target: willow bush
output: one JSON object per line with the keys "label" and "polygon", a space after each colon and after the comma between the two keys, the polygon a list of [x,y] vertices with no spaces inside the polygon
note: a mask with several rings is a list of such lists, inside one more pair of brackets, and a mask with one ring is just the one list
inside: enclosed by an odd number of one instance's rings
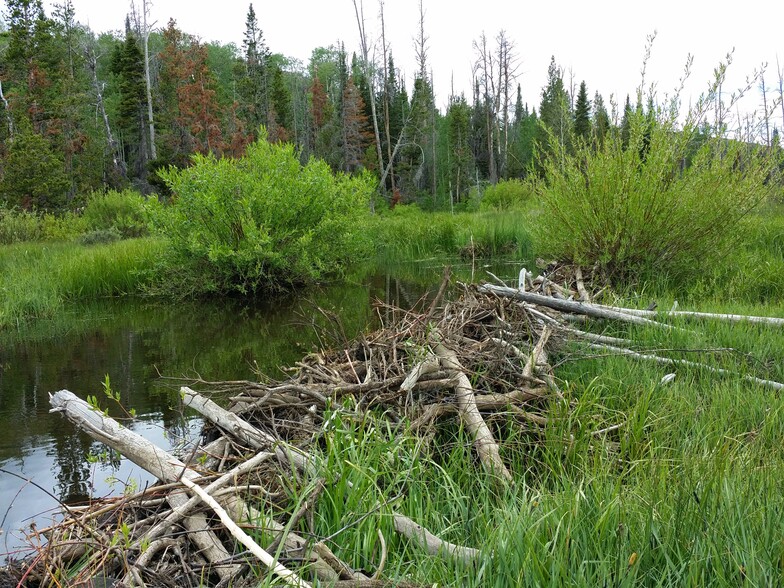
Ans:
{"label": "willow bush", "polygon": [[302,166],[291,144],[269,144],[262,128],[259,140],[248,147],[246,155],[239,159],[218,159],[212,156],[196,156],[191,166],[185,169],[170,168],[160,174],[174,195],[174,205],[158,214],[158,223],[171,242],[171,258],[165,261],[166,281],[181,294],[224,292],[252,294],[281,289],[316,280],[339,269],[350,258],[368,253],[369,239],[365,230],[373,184],[366,176],[334,175],[325,162],[314,159]]}
{"label": "willow bush", "polygon": [[732,246],[744,238],[744,219],[766,198],[773,161],[768,150],[754,143],[704,132],[704,101],[680,121],[677,107],[657,108],[631,113],[628,137],[619,131],[609,135],[601,146],[591,143],[578,143],[568,151],[551,136],[555,154],[543,162],[545,173],[539,189],[543,210],[538,227],[539,244],[544,251],[560,260],[585,266],[596,266],[617,282],[654,274],[672,280],[687,280],[716,267]]}

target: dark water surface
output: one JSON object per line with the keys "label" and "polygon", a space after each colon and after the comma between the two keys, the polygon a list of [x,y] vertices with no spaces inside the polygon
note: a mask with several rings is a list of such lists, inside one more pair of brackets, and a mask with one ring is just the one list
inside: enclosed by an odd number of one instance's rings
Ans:
{"label": "dark water surface", "polygon": [[[255,379],[255,369],[273,377],[283,377],[280,367],[291,365],[309,351],[334,344],[337,339],[351,338],[373,325],[379,311],[373,305],[378,300],[409,307],[437,288],[443,265],[434,263],[382,273],[374,273],[360,279],[308,291],[301,296],[248,306],[233,299],[166,305],[134,300],[110,300],[68,309],[55,319],[38,322],[22,332],[0,332],[0,564],[7,556],[22,557],[25,536],[32,524],[45,527],[58,512],[58,500],[70,503],[134,490],[152,482],[149,475],[126,460],[107,455],[105,447],[75,429],[62,415],[49,413],[49,393],[65,388],[81,397],[94,394],[113,417],[124,417],[124,409],[135,409],[138,418],[127,421],[127,426],[163,448],[178,450],[198,436],[202,421],[179,406],[177,390],[183,382],[168,380],[159,376],[212,379]],[[112,389],[120,395],[123,408],[105,398],[102,385],[108,374]]]}

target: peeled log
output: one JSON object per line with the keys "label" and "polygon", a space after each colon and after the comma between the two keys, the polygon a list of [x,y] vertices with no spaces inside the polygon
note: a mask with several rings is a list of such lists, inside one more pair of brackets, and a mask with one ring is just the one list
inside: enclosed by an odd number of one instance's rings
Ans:
{"label": "peeled log", "polygon": [[[198,473],[190,469],[181,461],[144,438],[122,426],[114,420],[105,416],[68,390],[62,390],[50,395],[51,412],[61,412],[74,424],[92,437],[119,452],[163,482],[178,482],[182,478],[193,480],[199,477]],[[183,524],[188,532],[189,537],[197,546],[204,557],[212,563],[229,561],[231,556],[222,544],[220,540],[210,528],[204,515],[200,514],[193,514],[183,519]],[[240,572],[241,565],[222,565],[214,567],[216,572],[221,578],[231,578]],[[167,499],[173,509],[183,508],[188,501],[186,493],[171,492]]]}

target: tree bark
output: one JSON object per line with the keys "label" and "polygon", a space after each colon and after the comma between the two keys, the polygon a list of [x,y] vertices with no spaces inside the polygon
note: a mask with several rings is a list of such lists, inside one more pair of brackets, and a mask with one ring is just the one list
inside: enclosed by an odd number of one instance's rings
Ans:
{"label": "tree bark", "polygon": [[143,34],[144,56],[144,63],[146,90],[147,111],[150,147],[150,156],[152,160],[157,159],[157,152],[155,142],[155,131],[151,90],[150,68],[149,49],[149,37],[150,31],[147,22],[147,17],[149,10],[149,0],[142,0]]}

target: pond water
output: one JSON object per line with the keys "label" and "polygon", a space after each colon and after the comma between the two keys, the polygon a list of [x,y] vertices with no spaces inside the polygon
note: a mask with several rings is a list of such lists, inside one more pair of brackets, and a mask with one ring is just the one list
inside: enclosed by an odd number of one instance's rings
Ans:
{"label": "pond water", "polygon": [[[137,417],[126,424],[132,429],[165,449],[180,449],[199,435],[201,420],[179,407],[177,390],[182,383],[160,376],[209,379],[253,379],[257,370],[273,377],[283,377],[280,367],[292,365],[309,351],[355,336],[377,322],[377,300],[408,307],[437,289],[443,264],[430,263],[383,272],[370,272],[361,278],[307,291],[302,296],[248,306],[233,299],[167,305],[129,300],[108,300],[68,309],[55,319],[37,322],[22,333],[0,331],[0,563],[8,557],[20,558],[26,555],[24,538],[33,524],[44,528],[59,511],[59,502],[78,503],[88,499],[140,488],[153,480],[125,459],[111,459],[104,447],[78,431],[59,414],[49,414],[49,393],[65,388],[83,398],[94,394],[113,417],[123,417],[125,409],[135,409]],[[103,382],[107,376],[124,409],[104,397]],[[470,269],[463,268],[462,279],[470,279]],[[501,276],[504,265],[491,270]]]}

